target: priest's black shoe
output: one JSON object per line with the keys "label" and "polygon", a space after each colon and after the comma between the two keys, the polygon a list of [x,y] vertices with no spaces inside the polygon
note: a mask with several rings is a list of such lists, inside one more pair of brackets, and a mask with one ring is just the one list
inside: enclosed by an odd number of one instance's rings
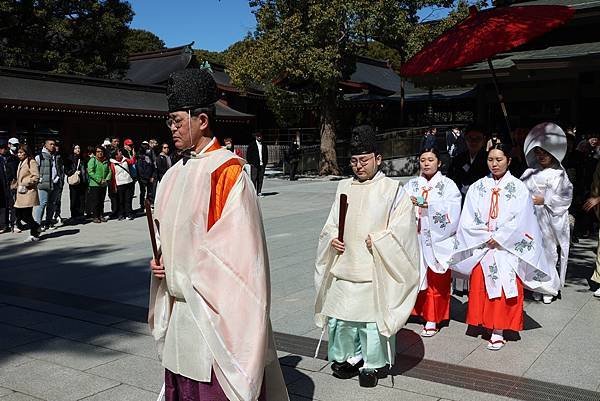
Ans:
{"label": "priest's black shoe", "polygon": [[359,370],[364,364],[363,360],[360,360],[357,364],[353,365],[348,362],[338,363],[336,362],[332,364],[333,376],[340,379],[349,379],[358,375],[359,374]]}
{"label": "priest's black shoe", "polygon": [[382,368],[376,369],[364,369],[360,372],[359,377],[359,385],[362,387],[374,387],[378,384],[378,380],[387,377],[389,370],[387,366]]}

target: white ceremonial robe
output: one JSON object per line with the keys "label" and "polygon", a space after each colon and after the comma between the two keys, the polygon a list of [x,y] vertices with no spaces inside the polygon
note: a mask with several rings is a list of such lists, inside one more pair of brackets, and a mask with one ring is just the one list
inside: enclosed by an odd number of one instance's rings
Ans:
{"label": "white ceremonial robe", "polygon": [[425,177],[421,176],[412,179],[403,187],[409,196],[425,196],[428,204],[427,208],[414,207],[417,222],[420,251],[420,275],[421,279],[420,290],[428,289],[427,276],[427,267],[436,273],[442,274],[447,271],[449,258],[454,252],[454,240],[453,236],[456,232],[460,217],[462,196],[455,183],[438,171],[428,182]]}
{"label": "white ceremonial robe", "polygon": [[573,195],[573,187],[564,169],[560,168],[547,168],[542,170],[530,168],[523,173],[521,179],[529,190],[531,196],[544,196],[544,205],[534,205],[536,217],[543,237],[543,248],[548,262],[552,267],[556,267],[559,257],[556,246],[560,246],[560,287],[555,290],[559,290],[565,283],[570,244],[570,231],[568,210],[571,204]]}
{"label": "white ceremonial robe", "polygon": [[[419,255],[415,222],[413,216],[413,206],[408,196],[397,181],[390,179],[380,172],[371,180],[360,182],[354,179],[342,180],[338,186],[335,200],[326,223],[320,235],[315,272],[315,285],[317,292],[315,307],[315,321],[318,327],[325,327],[328,317],[361,322],[376,322],[381,335],[389,338],[404,326],[415,304],[418,291],[419,277],[418,259]],[[331,241],[338,236],[339,194],[348,195],[348,210],[345,225],[344,243],[346,250],[341,256],[331,246]],[[368,235],[372,240],[372,254],[368,251],[365,242]]]}
{"label": "white ceremonial robe", "polygon": [[212,173],[234,158],[242,166],[245,162],[227,150],[220,149],[194,156],[185,163],[180,161],[170,168],[161,181],[155,203],[155,217],[160,223],[157,235],[162,251],[167,279],[159,280],[152,276],[150,295],[149,324],[159,349],[159,357],[165,367],[173,372],[198,381],[211,382],[211,368],[230,401],[253,401],[258,398],[264,381],[266,396],[269,400],[284,401],[288,398],[274,344],[269,316],[270,298],[268,258],[260,210],[254,188],[247,174],[241,173],[229,193],[221,216],[207,232],[208,208],[210,204]]}
{"label": "white ceremonial robe", "polygon": [[[548,265],[543,250],[543,239],[534,212],[532,200],[525,185],[507,171],[500,181],[496,182],[491,176],[485,177],[474,183],[467,192],[455,240],[455,253],[449,263],[451,268],[468,276],[479,262],[482,266],[486,289],[489,299],[500,298],[503,290],[506,298],[512,298],[518,295],[516,280],[517,275],[526,287],[535,291],[552,295],[557,295],[556,284],[559,279],[555,268]],[[497,217],[493,218],[493,191],[497,191]],[[496,249],[489,248],[486,244],[489,239],[493,239],[501,246]]]}

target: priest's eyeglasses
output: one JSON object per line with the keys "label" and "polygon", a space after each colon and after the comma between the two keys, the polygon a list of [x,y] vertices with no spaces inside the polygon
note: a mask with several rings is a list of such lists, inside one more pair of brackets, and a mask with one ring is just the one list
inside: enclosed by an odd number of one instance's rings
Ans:
{"label": "priest's eyeglasses", "polygon": [[168,128],[170,129],[174,126],[175,129],[180,129],[183,124],[184,119],[179,119],[167,118],[165,122]]}
{"label": "priest's eyeglasses", "polygon": [[373,157],[363,158],[351,158],[350,160],[350,164],[352,167],[356,167],[360,162],[360,165],[364,167],[365,166],[369,163],[369,161],[373,159],[376,156],[371,156]]}

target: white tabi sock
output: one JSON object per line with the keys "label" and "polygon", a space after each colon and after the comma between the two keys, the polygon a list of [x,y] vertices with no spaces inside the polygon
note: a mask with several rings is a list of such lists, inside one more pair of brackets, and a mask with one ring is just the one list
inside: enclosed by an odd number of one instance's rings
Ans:
{"label": "white tabi sock", "polygon": [[490,341],[492,342],[496,341],[500,341],[503,340],[503,330],[493,330]]}
{"label": "white tabi sock", "polygon": [[425,329],[427,330],[436,329],[436,323],[434,322],[427,321],[425,325]]}
{"label": "white tabi sock", "polygon": [[362,355],[357,355],[359,356],[355,356],[348,358],[347,362],[354,366],[355,365],[362,360]]}

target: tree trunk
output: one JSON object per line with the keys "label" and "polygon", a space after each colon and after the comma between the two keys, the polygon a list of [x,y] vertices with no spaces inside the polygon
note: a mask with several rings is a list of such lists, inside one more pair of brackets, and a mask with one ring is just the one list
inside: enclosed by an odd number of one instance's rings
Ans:
{"label": "tree trunk", "polygon": [[340,171],[337,162],[337,158],[335,146],[336,144],[335,119],[335,100],[329,99],[325,99],[321,107],[320,128],[320,151],[321,151],[319,167],[319,175],[339,175]]}

